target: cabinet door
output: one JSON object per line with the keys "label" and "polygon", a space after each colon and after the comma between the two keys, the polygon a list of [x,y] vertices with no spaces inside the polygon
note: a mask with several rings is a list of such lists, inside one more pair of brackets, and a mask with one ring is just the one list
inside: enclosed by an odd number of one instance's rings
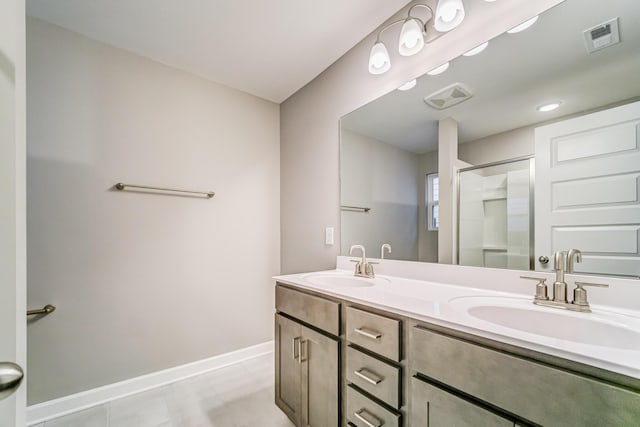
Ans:
{"label": "cabinet door", "polygon": [[301,396],[300,342],[302,338],[302,326],[295,322],[276,313],[275,321],[275,403],[296,425],[300,425]]}
{"label": "cabinet door", "polygon": [[416,378],[411,378],[410,405],[410,426],[415,427],[514,427],[514,423],[472,403]]}
{"label": "cabinet door", "polygon": [[302,425],[310,427],[334,427],[339,425],[338,413],[339,379],[339,344],[338,340],[325,336],[307,328],[302,328],[303,339],[301,343],[300,358],[302,365]]}

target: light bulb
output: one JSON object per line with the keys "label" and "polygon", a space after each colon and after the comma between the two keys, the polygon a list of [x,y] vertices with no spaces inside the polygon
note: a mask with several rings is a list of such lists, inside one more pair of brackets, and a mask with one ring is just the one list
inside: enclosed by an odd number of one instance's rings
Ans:
{"label": "light bulb", "polygon": [[516,33],[523,31],[529,28],[530,27],[538,20],[539,16],[536,16],[518,25],[507,31],[507,33],[513,34]]}
{"label": "light bulb", "polygon": [[370,53],[369,66],[369,72],[375,75],[382,74],[389,70],[391,65],[390,62],[390,58],[387,50],[385,46],[382,42],[378,41],[372,48]]}
{"label": "light bulb", "polygon": [[476,47],[471,49],[462,55],[465,56],[473,56],[478,54],[485,50],[489,43],[488,41]]}
{"label": "light bulb", "polygon": [[416,19],[410,18],[403,23],[399,40],[399,53],[403,56],[411,56],[421,51],[424,46],[424,40],[421,28]]}
{"label": "light bulb", "polygon": [[418,80],[414,79],[410,81],[409,81],[402,85],[397,88],[398,90],[402,91],[406,91],[411,89],[416,86]]}
{"label": "light bulb", "polygon": [[442,65],[435,68],[428,72],[426,73],[429,75],[434,76],[442,73],[448,69],[450,64],[449,62],[443,64]]}
{"label": "light bulb", "polygon": [[461,24],[465,16],[465,12],[462,0],[439,0],[437,6],[435,15],[434,26],[437,31],[442,32],[446,32],[455,28]]}
{"label": "light bulb", "polygon": [[562,103],[558,101],[546,104],[537,107],[537,111],[542,112],[547,112],[552,111],[558,108],[561,104]]}

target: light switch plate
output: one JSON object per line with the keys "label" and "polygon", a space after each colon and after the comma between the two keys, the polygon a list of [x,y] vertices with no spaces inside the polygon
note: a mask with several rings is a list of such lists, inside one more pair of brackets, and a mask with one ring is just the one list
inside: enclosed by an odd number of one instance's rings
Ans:
{"label": "light switch plate", "polygon": [[325,230],[325,244],[328,245],[333,245],[334,243],[334,228],[332,227],[326,227]]}

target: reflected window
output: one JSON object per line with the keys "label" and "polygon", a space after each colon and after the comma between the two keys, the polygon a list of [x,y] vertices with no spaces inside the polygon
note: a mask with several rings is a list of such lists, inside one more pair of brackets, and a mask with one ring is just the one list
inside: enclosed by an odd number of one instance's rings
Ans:
{"label": "reflected window", "polygon": [[426,190],[427,212],[427,229],[430,231],[437,231],[439,224],[439,182],[438,173],[426,175]]}

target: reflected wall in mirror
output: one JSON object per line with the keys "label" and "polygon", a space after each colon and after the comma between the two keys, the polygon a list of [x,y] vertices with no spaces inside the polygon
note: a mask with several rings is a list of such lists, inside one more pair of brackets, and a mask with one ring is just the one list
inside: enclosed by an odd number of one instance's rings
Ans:
{"label": "reflected wall in mirror", "polygon": [[[457,151],[459,161],[450,167],[458,169],[527,156],[536,157],[534,227],[528,231],[535,235],[534,269],[549,271],[553,265],[539,263],[537,258],[574,247],[583,250],[584,262],[576,266],[576,272],[640,276],[640,119],[636,116],[617,117],[619,106],[628,106],[640,100],[640,26],[640,9],[634,1],[567,0],[540,16],[533,26],[522,32],[504,34],[490,41],[486,49],[474,56],[462,56],[452,61],[446,72],[435,76],[423,75],[412,90],[392,92],[343,117],[341,123],[341,204],[372,207],[368,213],[342,211],[342,254],[347,255],[350,244],[362,243],[375,254],[383,243],[391,243],[393,251],[391,258],[431,262],[438,262],[438,232],[430,230],[428,218],[427,174],[438,173],[438,146],[450,142],[438,140],[438,124],[443,119],[454,119],[458,129]],[[574,131],[564,129],[576,120],[584,122],[579,140],[570,138]],[[607,167],[614,156],[621,163],[614,177]],[[594,128],[587,125],[597,121],[600,113],[611,119]],[[576,166],[579,161],[585,161],[579,169],[558,169],[554,166]],[[559,126],[555,135],[547,134],[552,126]],[[457,217],[440,219],[456,224]],[[543,107],[552,103],[560,104],[554,109]]]}

